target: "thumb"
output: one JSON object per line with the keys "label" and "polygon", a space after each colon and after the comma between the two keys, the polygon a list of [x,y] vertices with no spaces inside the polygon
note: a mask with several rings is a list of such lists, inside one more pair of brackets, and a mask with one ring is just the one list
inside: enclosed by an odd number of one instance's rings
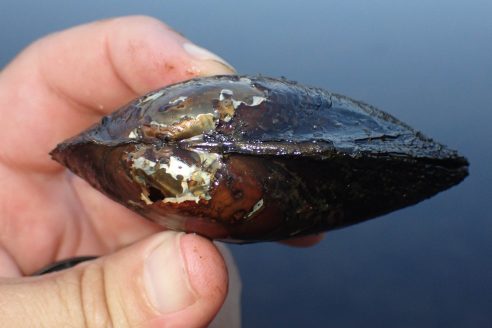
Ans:
{"label": "thumb", "polygon": [[211,321],[223,303],[227,290],[227,270],[221,255],[211,242],[196,235],[166,231],[158,234],[111,255],[81,264],[71,269],[37,277],[0,280],[0,322],[7,327],[99,327],[103,326],[124,327],[204,327]]}

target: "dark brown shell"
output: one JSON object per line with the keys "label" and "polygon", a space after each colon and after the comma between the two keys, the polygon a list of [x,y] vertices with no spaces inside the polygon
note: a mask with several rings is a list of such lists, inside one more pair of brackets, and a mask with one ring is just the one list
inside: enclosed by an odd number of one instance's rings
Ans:
{"label": "dark brown shell", "polygon": [[430,139],[389,115],[363,103],[316,88],[311,88],[282,79],[244,76],[217,76],[186,81],[151,93],[131,103],[103,119],[100,124],[61,144],[51,153],[54,158],[113,199],[167,228],[201,234],[211,238],[242,242],[274,240],[320,232],[356,223],[414,204],[458,183],[466,177],[468,164],[465,158]]}

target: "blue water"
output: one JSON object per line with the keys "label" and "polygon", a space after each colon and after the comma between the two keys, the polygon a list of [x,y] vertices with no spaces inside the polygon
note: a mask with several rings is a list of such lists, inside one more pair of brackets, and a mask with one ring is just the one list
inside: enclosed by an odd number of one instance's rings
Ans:
{"label": "blue water", "polygon": [[421,204],[360,225],[329,233],[324,241],[311,249],[296,249],[272,243],[232,247],[241,271],[244,285],[243,304],[243,322],[245,327],[492,327],[492,72],[492,1],[425,1],[421,0],[329,1],[174,1],[90,0],[75,2],[53,0],[48,2],[3,0],[0,4],[0,66],[4,65],[26,45],[44,34],[80,23],[106,17],[130,14],[148,14],[162,19],[197,43],[213,50],[228,60],[242,73],[261,73],[274,76],[284,76],[308,84],[322,87],[363,100],[387,111],[438,140],[461,151],[471,161],[471,174],[464,183]]}

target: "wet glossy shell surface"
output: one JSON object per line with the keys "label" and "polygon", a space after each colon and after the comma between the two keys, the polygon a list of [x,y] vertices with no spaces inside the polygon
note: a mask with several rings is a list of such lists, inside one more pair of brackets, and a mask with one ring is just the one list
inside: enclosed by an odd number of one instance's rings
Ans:
{"label": "wet glossy shell surface", "polygon": [[208,237],[235,242],[275,240],[325,231],[359,222],[414,204],[458,183],[466,177],[468,163],[462,156],[416,131],[393,117],[366,104],[317,88],[312,88],[282,79],[246,76],[218,76],[191,80],[155,91],[130,103],[79,135],[60,144],[52,153],[52,157],[86,180],[109,197],[167,228],[201,234]]}

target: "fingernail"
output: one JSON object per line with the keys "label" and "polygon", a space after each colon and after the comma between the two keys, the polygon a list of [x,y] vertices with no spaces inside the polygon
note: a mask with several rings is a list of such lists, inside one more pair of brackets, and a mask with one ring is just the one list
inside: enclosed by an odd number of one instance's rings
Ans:
{"label": "fingernail", "polygon": [[221,64],[227,68],[231,73],[235,73],[237,71],[229,63],[222,58],[206,49],[189,42],[187,42],[183,44],[183,46],[184,50],[193,57],[200,60],[209,60],[217,62]]}
{"label": "fingernail", "polygon": [[154,249],[151,252],[145,263],[144,274],[144,283],[148,298],[154,308],[162,314],[166,314],[181,310],[193,304],[196,300],[196,295],[191,286],[188,275],[187,267],[181,249],[180,243],[181,237],[185,234],[168,231],[161,234],[162,239],[159,245]]}

